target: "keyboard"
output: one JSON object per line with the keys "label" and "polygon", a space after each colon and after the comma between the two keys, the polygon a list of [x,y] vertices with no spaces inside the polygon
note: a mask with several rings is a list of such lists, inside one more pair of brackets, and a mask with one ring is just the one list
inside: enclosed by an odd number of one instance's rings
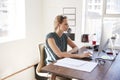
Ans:
{"label": "keyboard", "polygon": [[99,58],[106,60],[114,61],[116,57],[119,52],[116,50],[112,50],[112,51],[108,49],[108,50],[105,51],[103,50],[104,51],[97,53],[100,54]]}
{"label": "keyboard", "polygon": [[81,60],[90,61],[92,60],[92,56],[88,57],[81,58]]}
{"label": "keyboard", "polygon": [[117,55],[113,56],[115,55],[104,55],[100,57],[105,60],[110,60],[111,61],[115,60],[116,56]]}

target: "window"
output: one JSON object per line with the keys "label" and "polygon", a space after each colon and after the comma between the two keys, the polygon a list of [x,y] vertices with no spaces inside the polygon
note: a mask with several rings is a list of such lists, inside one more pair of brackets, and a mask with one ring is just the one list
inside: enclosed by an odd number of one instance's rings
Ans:
{"label": "window", "polygon": [[[95,33],[96,33],[97,37],[97,42],[99,43],[101,35],[101,29],[104,24],[105,21],[110,21],[108,22],[112,23],[113,29],[113,34],[118,34],[120,37],[120,4],[119,6],[120,2],[119,0],[85,0],[84,4],[85,2],[84,10],[86,11],[82,14],[85,14],[84,19],[85,19],[83,23],[85,25],[81,26],[86,28],[84,28],[84,33],[90,34],[91,35]],[[120,42],[118,42],[119,43],[120,45]]]}
{"label": "window", "polygon": [[106,0],[106,14],[120,14],[120,0]]}
{"label": "window", "polygon": [[21,39],[25,37],[25,1],[23,0],[0,0],[0,43],[1,43],[14,40]]}

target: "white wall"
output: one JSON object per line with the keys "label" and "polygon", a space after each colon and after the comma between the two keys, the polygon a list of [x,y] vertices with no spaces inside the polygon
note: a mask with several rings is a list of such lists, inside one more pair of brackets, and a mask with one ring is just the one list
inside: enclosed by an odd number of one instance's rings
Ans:
{"label": "white wall", "polygon": [[76,7],[76,29],[75,33],[76,35],[75,40],[76,42],[80,42],[80,35],[82,31],[82,27],[81,29],[82,23],[82,0],[43,0],[43,9],[44,15],[43,13],[44,19],[43,20],[45,28],[44,27],[45,31],[44,34],[48,34],[46,33],[50,32],[54,30],[54,26],[53,25],[54,19],[56,15],[63,14],[63,8],[66,7]]}
{"label": "white wall", "polygon": [[[26,38],[24,39],[14,41],[3,43],[0,44],[0,78],[10,74],[11,73],[13,73],[15,71],[19,71],[19,69],[21,69],[30,65],[38,61],[39,53],[38,48],[38,44],[43,41],[44,41],[42,37],[41,31],[42,32],[43,30],[42,29],[43,27],[41,19],[42,19],[42,12],[41,7],[42,7],[41,3],[42,5],[42,0],[25,0],[26,8],[25,7],[26,11]],[[22,80],[30,80],[25,78],[25,75],[23,75]],[[31,72],[30,75],[31,77]],[[29,74],[28,75],[29,77]]]}
{"label": "white wall", "polygon": [[[1,44],[0,45],[0,75],[1,77],[1,73],[7,72],[13,70],[13,72],[15,67],[16,69],[16,66],[23,65],[24,65],[23,67],[28,65],[33,62],[38,61],[39,52],[38,49],[38,43],[46,41],[45,40],[46,34],[52,31],[53,31],[54,27],[53,25],[54,19],[56,15],[64,13],[63,12],[63,7],[76,7],[76,34],[79,35],[75,37],[76,41],[80,41],[81,28],[82,22],[81,18],[82,12],[82,0],[26,0],[26,37],[25,39],[13,41]],[[31,75],[35,76],[34,75],[32,71],[34,70],[32,69],[29,71],[28,69],[27,73],[23,74],[17,75],[11,78],[8,79],[11,80],[15,80],[19,78],[23,80],[31,80],[29,79],[33,80],[33,76],[32,78]],[[31,62],[31,58],[36,59],[32,61]],[[34,55],[30,57],[29,56],[29,55]],[[10,67],[11,65],[15,65],[11,67]],[[19,77],[22,76],[22,78]],[[17,63],[16,61],[17,58]],[[25,65],[26,63],[27,65]],[[18,64],[15,64],[16,63]]]}
{"label": "white wall", "polygon": [[34,67],[30,68],[22,72],[10,77],[4,80],[36,80],[34,77],[34,68],[32,68]]}

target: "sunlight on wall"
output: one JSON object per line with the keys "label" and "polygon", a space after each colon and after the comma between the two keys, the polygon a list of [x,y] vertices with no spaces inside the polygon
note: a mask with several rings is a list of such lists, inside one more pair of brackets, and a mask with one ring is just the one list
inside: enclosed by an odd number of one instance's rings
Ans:
{"label": "sunlight on wall", "polygon": [[5,6],[0,7],[0,14],[1,12],[0,17],[0,43],[11,41],[25,38],[25,1],[23,0],[2,0],[0,3],[0,4]]}

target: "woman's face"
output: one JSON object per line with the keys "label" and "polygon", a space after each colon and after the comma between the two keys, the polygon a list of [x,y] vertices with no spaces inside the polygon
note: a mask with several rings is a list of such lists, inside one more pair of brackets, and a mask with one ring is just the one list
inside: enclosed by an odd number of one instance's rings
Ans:
{"label": "woman's face", "polygon": [[69,26],[68,25],[67,19],[64,19],[62,23],[60,25],[60,30],[65,31],[67,31]]}

